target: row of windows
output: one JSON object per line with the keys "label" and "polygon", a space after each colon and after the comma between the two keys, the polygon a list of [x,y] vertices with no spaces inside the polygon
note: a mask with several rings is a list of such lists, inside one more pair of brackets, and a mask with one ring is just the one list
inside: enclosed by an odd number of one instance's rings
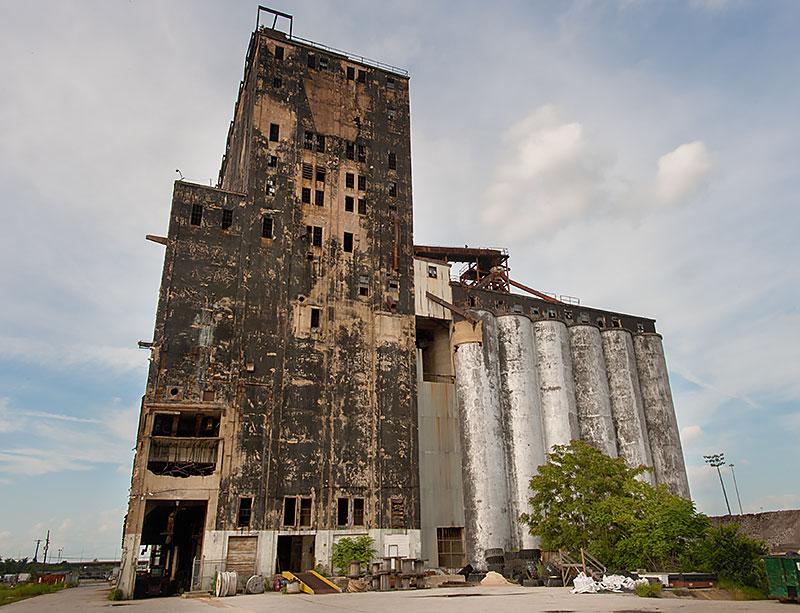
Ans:
{"label": "row of windows", "polygon": [[[311,497],[295,496],[286,496],[284,500],[282,518],[282,526],[286,528],[312,527],[312,501]],[[363,497],[338,497],[336,508],[336,527],[365,526],[365,502]],[[250,528],[252,515],[252,497],[240,497],[237,518],[237,528]]]}
{"label": "row of windows", "polygon": [[[193,203],[190,218],[190,224],[194,226],[201,226],[204,214],[203,205]],[[263,216],[261,226],[261,234],[262,238],[273,239],[273,228],[274,222],[272,217]],[[233,221],[233,209],[224,209],[221,211],[220,226],[222,230],[227,230],[231,228]]]}

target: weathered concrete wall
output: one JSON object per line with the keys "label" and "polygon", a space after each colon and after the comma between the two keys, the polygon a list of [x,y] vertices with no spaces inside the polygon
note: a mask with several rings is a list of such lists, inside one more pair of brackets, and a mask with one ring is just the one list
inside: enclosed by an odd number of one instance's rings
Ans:
{"label": "weathered concrete wall", "polygon": [[642,394],[647,430],[651,448],[656,481],[667,485],[672,493],[688,498],[690,494],[679,432],[668,378],[668,374],[660,335],[654,334],[636,335],[633,340],[637,367]]}
{"label": "weathered concrete wall", "polygon": [[531,494],[529,487],[530,478],[536,474],[539,466],[545,464],[545,453],[542,426],[541,405],[533,345],[533,325],[527,317],[516,315],[504,315],[496,319],[499,342],[499,371],[501,386],[500,400],[505,423],[505,432],[504,436],[511,503],[511,523],[515,546],[530,548],[538,546],[540,540],[531,536],[518,520],[519,515],[530,511],[528,501]]}
{"label": "weathered concrete wall", "polygon": [[617,444],[615,430],[612,416],[608,377],[606,372],[602,341],[599,329],[592,325],[577,325],[569,327],[569,337],[575,387],[576,404],[580,431],[580,438],[611,457],[617,457]]}
{"label": "weathered concrete wall", "polygon": [[508,488],[502,412],[500,401],[498,369],[497,328],[494,315],[482,311],[479,315],[482,322],[483,343],[469,342],[457,345],[454,356],[457,399],[461,429],[462,474],[467,562],[478,568],[486,568],[484,553],[487,548],[511,547],[510,520],[510,497]]}
{"label": "weathered concrete wall", "polygon": [[534,325],[534,342],[536,354],[536,367],[540,388],[542,411],[542,418],[545,447],[548,452],[554,445],[564,445],[580,436],[567,328],[561,321],[536,321]]}
{"label": "weathered concrete wall", "polygon": [[[608,377],[611,404],[619,455],[624,458],[626,465],[633,468],[643,465],[651,467],[653,463],[645,418],[644,409],[631,334],[627,330],[613,329],[602,331],[603,349]],[[651,471],[640,476],[643,480],[655,485],[655,474]]]}
{"label": "weathered concrete wall", "polygon": [[751,514],[711,517],[712,524],[716,526],[723,524],[738,523],[743,532],[752,538],[765,541],[771,553],[780,554],[790,551],[795,552],[800,551],[800,510],[784,510]]}

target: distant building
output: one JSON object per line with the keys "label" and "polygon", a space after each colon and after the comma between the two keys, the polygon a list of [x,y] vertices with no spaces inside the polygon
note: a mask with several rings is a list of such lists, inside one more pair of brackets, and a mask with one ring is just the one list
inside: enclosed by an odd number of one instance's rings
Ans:
{"label": "distant building", "polygon": [[[534,546],[514,520],[525,506],[527,482],[551,445],[581,438],[633,464],[654,465],[656,480],[687,497],[688,488],[661,343],[652,320],[588,308],[530,290],[508,278],[507,254],[501,250],[413,246],[408,76],[404,71],[331,49],[261,26],[252,35],[217,188],[176,181],[167,238],[149,237],[167,246],[160,295],[149,373],[140,419],[119,587],[127,597],[134,593],[138,552],[150,547],[148,570],[141,571],[137,593],[154,594],[207,586],[216,569],[238,570],[241,577],[327,565],[332,545],[342,536],[369,534],[382,555],[425,557],[431,566],[482,565],[485,548]],[[463,266],[451,283],[453,261]],[[515,285],[532,296],[510,294]]]}

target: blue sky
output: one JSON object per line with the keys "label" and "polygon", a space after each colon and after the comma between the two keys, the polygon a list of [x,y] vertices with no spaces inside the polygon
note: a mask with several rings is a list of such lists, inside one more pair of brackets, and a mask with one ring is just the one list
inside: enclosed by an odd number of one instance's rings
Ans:
{"label": "blue sky", "polygon": [[[702,454],[722,451],[734,465],[745,511],[799,508],[797,442],[800,432],[800,288],[797,196],[799,192],[800,5],[793,1],[700,0],[505,2],[492,9],[478,2],[282,2],[272,7],[294,14],[296,35],[409,69],[411,76],[412,137],[416,243],[509,247],[513,278],[543,290],[581,297],[583,304],[655,317],[665,345],[693,497],[703,513],[725,512],[717,475],[702,463]],[[57,1],[0,4],[0,134],[0,256],[0,498],[0,557],[32,555],[35,541],[51,529],[52,550],[69,559],[117,557],[148,355],[135,342],[151,338],[164,248],[144,241],[144,234],[165,234],[176,167],[196,183],[216,180],[257,2]],[[730,471],[723,473],[735,506]]]}

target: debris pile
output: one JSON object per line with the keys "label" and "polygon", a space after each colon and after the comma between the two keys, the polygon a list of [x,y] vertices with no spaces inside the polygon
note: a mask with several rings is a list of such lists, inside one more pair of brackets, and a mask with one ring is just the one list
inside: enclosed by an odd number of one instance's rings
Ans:
{"label": "debris pile", "polygon": [[647,579],[641,578],[636,580],[622,575],[603,575],[602,581],[598,581],[582,572],[574,578],[574,586],[571,593],[595,593],[607,591],[614,592],[631,591],[635,590],[637,584],[649,584]]}

